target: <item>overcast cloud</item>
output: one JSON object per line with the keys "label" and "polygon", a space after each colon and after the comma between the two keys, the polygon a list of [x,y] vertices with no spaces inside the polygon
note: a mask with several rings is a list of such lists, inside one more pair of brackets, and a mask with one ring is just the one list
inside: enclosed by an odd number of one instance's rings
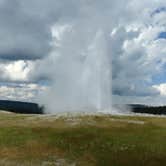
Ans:
{"label": "overcast cloud", "polygon": [[[56,91],[56,82],[59,77],[58,73],[64,69],[64,72],[71,71],[71,66],[75,70],[75,63],[73,59],[78,59],[82,61],[93,43],[98,32],[102,32],[104,39],[104,45],[98,47],[96,51],[106,50],[107,54],[112,62],[112,84],[113,98],[115,103],[137,103],[160,104],[165,102],[166,90],[165,86],[166,78],[161,81],[155,79],[157,75],[164,75],[166,68],[165,66],[166,62],[166,41],[165,37],[160,38],[160,33],[166,32],[166,4],[165,0],[154,0],[153,2],[149,0],[140,1],[136,0],[69,0],[49,0],[45,1],[41,0],[0,0],[0,81],[3,83],[0,86],[1,98],[8,98],[12,99],[33,101],[38,96],[38,92],[52,88],[51,92]],[[43,94],[52,96],[49,90]],[[75,74],[76,78],[79,73],[79,69]],[[62,75],[67,73],[60,72]],[[18,91],[19,84],[21,87]],[[32,88],[31,85],[36,86]]]}

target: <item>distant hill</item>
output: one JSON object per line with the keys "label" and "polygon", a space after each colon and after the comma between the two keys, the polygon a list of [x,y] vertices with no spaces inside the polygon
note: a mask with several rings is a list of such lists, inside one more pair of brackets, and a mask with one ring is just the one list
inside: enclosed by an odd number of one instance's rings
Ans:
{"label": "distant hill", "polygon": [[129,104],[130,108],[131,106],[132,112],[137,113],[144,113],[148,114],[161,115],[166,115],[166,106],[151,106],[136,104]]}
{"label": "distant hill", "polygon": [[[43,114],[44,112],[44,107],[40,107],[37,103],[25,102],[18,101],[0,100],[0,110],[12,112],[16,113],[29,114]],[[127,104],[129,105],[126,105],[130,107],[132,112],[137,113],[142,113],[158,115],[166,115],[166,106],[149,106],[138,104]]]}
{"label": "distant hill", "polygon": [[0,110],[8,111],[16,113],[31,114],[43,114],[43,108],[38,105],[39,104],[27,102],[14,101],[4,100],[0,100]]}

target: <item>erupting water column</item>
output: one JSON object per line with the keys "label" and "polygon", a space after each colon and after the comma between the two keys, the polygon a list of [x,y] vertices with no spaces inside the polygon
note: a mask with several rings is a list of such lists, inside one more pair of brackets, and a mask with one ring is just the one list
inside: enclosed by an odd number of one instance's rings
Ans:
{"label": "erupting water column", "polygon": [[[107,38],[104,32],[99,30],[88,38],[88,40],[86,35],[83,39],[78,37],[78,32],[76,31],[72,33],[67,33],[60,46],[57,50],[58,54],[54,54],[55,59],[54,64],[54,78],[53,83],[46,93],[46,98],[41,99],[47,108],[47,112],[53,113],[60,112],[73,112],[81,111],[85,112],[98,111],[110,112],[112,103],[111,102],[111,83],[112,79],[111,66],[111,58],[108,53]],[[79,38],[74,39],[75,36]]]}
{"label": "erupting water column", "polygon": [[92,109],[103,112],[110,112],[112,108],[112,104],[111,100],[112,92],[111,83],[112,79],[111,64],[111,58],[107,51],[107,44],[105,36],[103,32],[102,31],[98,31],[92,44],[89,46],[85,62],[84,61],[84,66],[82,78],[82,83],[85,94],[84,96],[86,101],[85,103],[87,104],[84,104],[90,108],[87,109]]}

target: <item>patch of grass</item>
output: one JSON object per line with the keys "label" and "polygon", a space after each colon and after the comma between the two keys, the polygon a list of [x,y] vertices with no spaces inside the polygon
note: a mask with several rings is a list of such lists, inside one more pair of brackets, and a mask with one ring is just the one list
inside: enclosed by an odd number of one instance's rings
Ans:
{"label": "patch of grass", "polygon": [[[54,165],[57,163],[60,165],[69,165],[73,163],[79,166],[123,166],[121,165],[130,166],[160,166],[166,164],[166,118],[140,117],[107,116],[107,115],[100,116],[96,115],[89,116],[62,117],[50,116],[51,117],[43,116],[24,115],[12,114],[6,115],[2,114],[0,124],[0,165],[6,165],[1,163],[9,163],[14,166],[22,163],[22,165],[42,165],[43,163],[49,165]],[[74,123],[75,120],[78,123]],[[144,123],[137,123],[142,122]]]}

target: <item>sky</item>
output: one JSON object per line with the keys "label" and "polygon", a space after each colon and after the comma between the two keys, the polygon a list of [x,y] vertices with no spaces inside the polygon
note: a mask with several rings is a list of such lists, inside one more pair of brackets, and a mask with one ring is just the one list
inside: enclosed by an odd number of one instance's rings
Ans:
{"label": "sky", "polygon": [[[156,105],[162,105],[166,104],[166,4],[165,0],[115,0],[53,0],[0,0],[0,93],[0,99],[6,99],[24,101],[38,102],[41,95],[51,95],[52,99],[54,97],[50,92],[54,93],[57,90],[56,87],[57,80],[62,77],[62,69],[65,73],[69,69],[75,71],[75,68],[72,68],[73,63],[73,59],[83,58],[91,46],[99,32],[102,32],[104,39],[100,38],[101,40],[99,45],[96,49],[100,52],[100,47],[106,51],[108,56],[112,62],[111,66],[112,70],[112,98],[114,103],[136,103]],[[75,78],[71,75],[70,79]]]}

